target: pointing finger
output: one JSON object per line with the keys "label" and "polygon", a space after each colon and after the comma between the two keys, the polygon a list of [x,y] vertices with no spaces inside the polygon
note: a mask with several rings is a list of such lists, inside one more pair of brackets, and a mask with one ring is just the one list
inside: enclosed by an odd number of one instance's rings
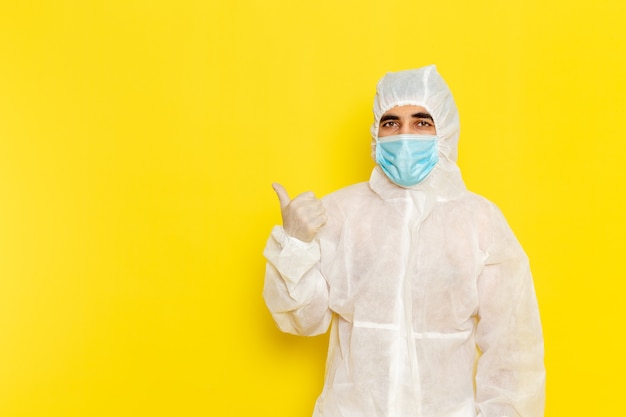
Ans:
{"label": "pointing finger", "polygon": [[282,210],[284,208],[289,204],[290,200],[288,193],[284,187],[281,184],[277,183],[273,183],[272,186],[278,197],[280,204]]}

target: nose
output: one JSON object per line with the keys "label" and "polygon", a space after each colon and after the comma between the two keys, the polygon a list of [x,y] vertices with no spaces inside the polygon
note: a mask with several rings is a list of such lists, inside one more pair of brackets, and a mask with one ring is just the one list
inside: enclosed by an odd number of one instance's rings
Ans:
{"label": "nose", "polygon": [[400,128],[399,130],[399,134],[409,134],[413,133],[411,129],[410,123],[402,123]]}

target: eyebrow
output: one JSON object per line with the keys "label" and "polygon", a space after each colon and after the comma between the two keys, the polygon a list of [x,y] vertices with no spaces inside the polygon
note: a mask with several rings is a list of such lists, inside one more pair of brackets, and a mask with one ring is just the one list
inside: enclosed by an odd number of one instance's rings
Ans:
{"label": "eyebrow", "polygon": [[[423,119],[424,118],[433,121],[433,120],[432,116],[428,113],[422,112],[417,112],[419,113],[412,114],[411,117],[414,118],[419,118]],[[383,115],[381,119],[380,122],[381,123],[388,120],[399,120],[399,117],[395,115],[391,114],[387,115]]]}
{"label": "eyebrow", "polygon": [[432,116],[428,113],[423,112],[419,112],[412,115],[413,118],[423,118],[430,119],[432,122],[433,120]]}
{"label": "eyebrow", "polygon": [[380,121],[381,123],[388,120],[399,120],[399,117],[394,115],[383,115]]}

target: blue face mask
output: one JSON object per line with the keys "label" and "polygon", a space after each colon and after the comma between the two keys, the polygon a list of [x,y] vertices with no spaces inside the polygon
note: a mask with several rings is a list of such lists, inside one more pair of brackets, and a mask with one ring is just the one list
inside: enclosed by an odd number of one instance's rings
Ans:
{"label": "blue face mask", "polygon": [[427,177],[438,161],[438,138],[434,135],[424,135],[402,134],[398,135],[388,136],[376,139],[376,161],[391,181],[403,187],[410,187],[420,183]]}

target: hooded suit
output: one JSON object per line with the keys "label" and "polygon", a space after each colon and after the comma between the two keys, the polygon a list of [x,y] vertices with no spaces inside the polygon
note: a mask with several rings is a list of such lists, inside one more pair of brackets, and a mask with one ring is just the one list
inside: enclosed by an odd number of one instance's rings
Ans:
{"label": "hooded suit", "polygon": [[382,115],[395,106],[409,105],[422,106],[432,115],[439,139],[438,162],[426,179],[413,187],[400,187],[389,180],[377,165],[368,181],[344,188],[322,198],[328,220],[312,243],[304,243],[287,235],[280,225],[274,228],[264,251],[267,262],[264,295],[268,307],[281,330],[299,335],[314,335],[331,330],[324,388],[316,403],[313,417],[543,417],[545,376],[541,324],[528,259],[497,206],[466,189],[456,162],[460,120],[451,92],[433,65],[421,69],[389,73],[378,83],[374,105],[373,148]]}

